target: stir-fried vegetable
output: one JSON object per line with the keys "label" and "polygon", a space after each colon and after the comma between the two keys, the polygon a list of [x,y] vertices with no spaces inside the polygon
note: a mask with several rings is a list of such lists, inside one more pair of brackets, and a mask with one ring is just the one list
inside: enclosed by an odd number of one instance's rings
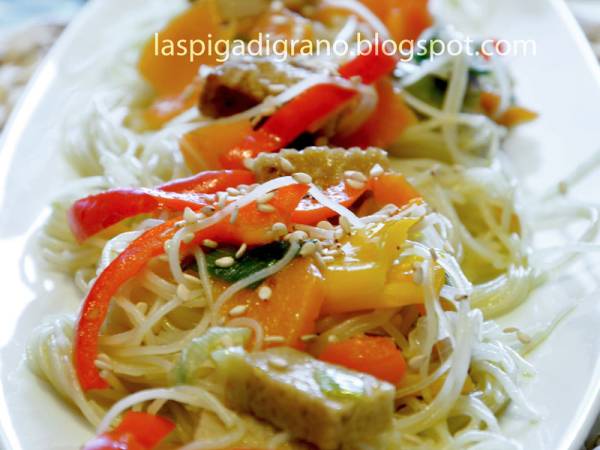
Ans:
{"label": "stir-fried vegetable", "polygon": [[[164,244],[176,234],[178,228],[174,219],[147,231],[129,245],[121,254],[117,256],[99,276],[84,301],[77,326],[74,347],[74,360],[76,371],[81,386],[84,390],[105,388],[109,385],[100,375],[95,363],[98,352],[98,337],[112,298],[123,284],[140,273],[151,259],[165,252]],[[291,213],[308,190],[306,185],[291,185],[278,190],[270,203],[273,208],[273,212],[261,212],[254,202],[239,210],[237,220],[233,224],[227,216],[221,221],[198,232],[192,240],[182,245],[182,251],[207,239],[234,244],[262,245],[272,241],[275,237],[272,231],[273,223],[288,223]]]}
{"label": "stir-fried vegetable", "polygon": [[174,371],[174,377],[176,383],[184,384],[189,383],[193,384],[204,364],[209,360],[210,356],[213,352],[224,348],[236,346],[245,346],[248,342],[251,336],[251,331],[247,328],[217,327],[213,327],[203,335],[196,338],[182,351]]}
{"label": "stir-fried vegetable", "polygon": [[164,418],[146,413],[130,411],[126,413],[120,424],[113,430],[96,437],[83,446],[83,450],[153,450],[174,430],[175,424]]}
{"label": "stir-fried vegetable", "polygon": [[212,194],[233,187],[254,182],[254,177],[251,172],[238,170],[232,171],[209,171],[184,179],[173,181],[153,189],[134,188],[126,189],[114,189],[78,200],[69,210],[69,224],[76,238],[81,241],[127,218],[142,214],[154,214],[165,210],[172,211],[182,211],[187,207],[197,210],[214,202],[216,198]]}
{"label": "stir-fried vegetable", "polygon": [[[230,247],[224,248],[223,247],[211,252],[206,255],[207,267],[209,274],[214,277],[229,283],[233,283],[242,279],[246,278],[254,273],[272,266],[283,257],[289,247],[288,242],[278,241],[269,244],[245,251],[243,255],[236,258],[236,264],[229,267],[221,267],[215,262],[222,258],[228,257],[235,258],[239,249]],[[250,287],[255,287],[263,280],[259,280],[256,284]]]}
{"label": "stir-fried vegetable", "polygon": [[[304,132],[321,123],[326,119],[337,112],[358,94],[356,90],[335,84],[324,83],[316,85],[308,89],[281,107],[257,129],[248,130],[249,122],[241,121],[223,125],[214,125],[221,130],[209,130],[213,127],[208,126],[184,136],[181,145],[186,161],[190,161],[195,168],[205,163],[211,167],[243,168],[245,159],[256,157],[260,152],[276,152],[293,141]],[[393,57],[387,56],[380,46],[373,45],[370,50],[340,67],[339,74],[348,80],[357,77],[365,84],[371,84],[391,73],[398,61]],[[232,132],[231,134],[207,145],[205,138],[215,135],[224,131]],[[213,167],[216,158],[220,163]]]}
{"label": "stir-fried vegetable", "polygon": [[[223,313],[226,314],[236,307],[241,306],[248,309],[240,316],[256,320],[261,324],[267,339],[265,343],[267,347],[284,345],[302,349],[305,345],[301,337],[315,333],[316,322],[323,303],[323,279],[317,267],[308,258],[298,258],[291,263],[282,271],[264,281],[261,287],[256,290],[244,290],[226,303]],[[268,295],[262,295],[265,289]]]}
{"label": "stir-fried vegetable", "polygon": [[178,43],[178,41],[189,42],[196,40],[204,41],[206,46],[208,39],[231,39],[231,29],[221,24],[221,19],[218,12],[211,1],[203,0],[198,0],[178,16],[171,20],[166,26],[150,39],[143,48],[138,67],[141,74],[161,96],[180,95],[193,81],[201,64],[217,65],[217,56],[212,52],[205,52],[201,55],[197,55],[191,62],[190,55],[178,55],[178,48],[161,48],[164,42]]}
{"label": "stir-fried vegetable", "polygon": [[368,336],[364,335],[354,337],[344,341],[330,343],[319,356],[321,360],[374,376],[379,379],[389,382],[396,385],[401,382],[406,372],[406,363],[401,352],[396,346],[393,339],[386,337]]}

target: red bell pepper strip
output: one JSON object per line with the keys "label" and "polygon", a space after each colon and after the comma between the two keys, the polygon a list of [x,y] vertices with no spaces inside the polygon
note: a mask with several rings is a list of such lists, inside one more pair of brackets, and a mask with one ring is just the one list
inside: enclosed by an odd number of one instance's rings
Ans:
{"label": "red bell pepper strip", "polygon": [[[164,243],[175,235],[179,227],[175,225],[178,220],[174,219],[148,230],[135,240],[119,255],[114,259],[98,277],[88,294],[81,309],[74,340],[74,363],[79,382],[83,390],[108,388],[108,384],[101,376],[95,364],[98,353],[98,339],[112,298],[123,284],[140,273],[151,259],[164,253]],[[275,237],[271,230],[272,225],[278,221],[288,225],[292,213],[307,191],[308,185],[291,185],[278,190],[270,202],[275,211],[267,213],[259,212],[254,202],[240,209],[236,221],[232,225],[228,217],[217,223],[200,231],[190,243],[182,245],[182,253],[205,239],[211,239],[221,243],[235,244],[262,245],[272,241]]]}
{"label": "red bell pepper strip", "polygon": [[221,170],[219,171],[204,171],[190,177],[176,180],[160,185],[157,189],[167,192],[189,192],[204,193],[208,194],[223,191],[230,187],[235,187],[244,184],[251,184],[255,182],[255,178],[252,172],[245,170]]}
{"label": "red bell pepper strip", "polygon": [[[252,158],[263,152],[275,152],[289,144],[303,132],[320,123],[340,109],[356,96],[357,91],[332,84],[320,84],[310,88],[280,108],[271,116],[267,120],[262,127],[246,136],[239,145],[220,156],[220,162],[224,168],[243,168],[243,161],[248,158]],[[376,42],[368,51],[342,66],[339,70],[340,75],[347,79],[360,77],[363,83],[370,84],[390,73],[396,65],[398,60],[394,57],[385,55],[382,44]]]}
{"label": "red bell pepper strip", "polygon": [[215,201],[214,196],[207,195],[233,187],[254,182],[254,176],[250,171],[216,171],[204,172],[188,178],[174,181],[160,186],[155,189],[136,188],[124,189],[114,189],[98,194],[86,197],[75,202],[68,212],[68,221],[71,229],[76,238],[80,242],[113,225],[127,218],[142,214],[151,214],[162,210],[181,211],[188,207],[197,210]]}
{"label": "red bell pepper strip", "polygon": [[[337,213],[326,207],[309,196],[303,199],[292,214],[291,221],[294,223],[312,225],[324,220],[337,216]],[[366,183],[364,188],[358,189],[353,188],[344,181],[324,189],[323,193],[330,199],[348,208],[357,201],[369,187]]]}
{"label": "red bell pepper strip", "polygon": [[404,378],[406,371],[406,363],[401,351],[396,346],[393,340],[388,337],[379,337],[363,335],[354,337],[344,341],[329,344],[318,358],[321,360],[346,367],[350,369],[369,374],[396,385]]}
{"label": "red bell pepper strip", "polygon": [[111,432],[104,433],[88,442],[83,448],[83,450],[152,450],[159,444],[176,428],[174,423],[164,418],[146,413],[129,411],[125,415],[121,423]]}

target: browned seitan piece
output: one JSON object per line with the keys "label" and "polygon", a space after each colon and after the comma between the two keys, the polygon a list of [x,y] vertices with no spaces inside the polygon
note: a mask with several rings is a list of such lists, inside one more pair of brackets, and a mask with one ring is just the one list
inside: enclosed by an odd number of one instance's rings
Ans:
{"label": "browned seitan piece", "polygon": [[266,97],[279,94],[289,87],[314,74],[309,69],[267,58],[243,57],[230,60],[210,70],[203,78],[203,88],[199,108],[203,115],[213,118],[227,117],[244,111],[261,103]]}
{"label": "browned seitan piece", "polygon": [[[305,353],[290,348],[280,347],[257,353],[246,353],[240,348],[221,352],[216,358],[225,380],[226,401],[230,407],[241,412],[250,413],[289,433],[294,437],[316,445],[321,450],[335,450],[341,447],[360,443],[377,436],[391,425],[394,408],[395,388],[390,384],[370,376],[317,360]],[[348,395],[340,395],[343,388],[353,391]],[[331,392],[331,386],[339,386],[340,392]]]}

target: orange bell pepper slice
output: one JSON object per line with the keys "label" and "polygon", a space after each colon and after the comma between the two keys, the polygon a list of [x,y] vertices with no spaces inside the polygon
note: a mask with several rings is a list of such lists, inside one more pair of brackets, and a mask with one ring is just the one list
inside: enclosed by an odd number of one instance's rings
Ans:
{"label": "orange bell pepper slice", "polygon": [[[164,29],[153,36],[145,45],[142,51],[138,66],[140,73],[150,84],[160,96],[178,95],[188,86],[192,83],[197,74],[201,64],[210,65],[218,65],[217,56],[206,51],[194,57],[188,54],[178,56],[177,52],[183,53],[177,47],[177,42],[182,42],[189,46],[194,40],[203,41],[208,47],[209,35],[215,40],[229,38],[230,31],[220,24],[220,18],[215,6],[211,2],[203,0],[197,0],[189,8],[169,22]],[[169,48],[168,42],[173,43],[173,49]]]}

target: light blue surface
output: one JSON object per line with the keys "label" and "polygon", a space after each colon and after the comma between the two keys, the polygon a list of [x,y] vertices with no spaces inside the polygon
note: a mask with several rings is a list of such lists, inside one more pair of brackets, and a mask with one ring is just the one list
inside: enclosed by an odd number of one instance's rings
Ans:
{"label": "light blue surface", "polygon": [[26,21],[42,18],[47,19],[66,20],[72,16],[81,6],[85,0],[0,0],[0,28],[10,27]]}

